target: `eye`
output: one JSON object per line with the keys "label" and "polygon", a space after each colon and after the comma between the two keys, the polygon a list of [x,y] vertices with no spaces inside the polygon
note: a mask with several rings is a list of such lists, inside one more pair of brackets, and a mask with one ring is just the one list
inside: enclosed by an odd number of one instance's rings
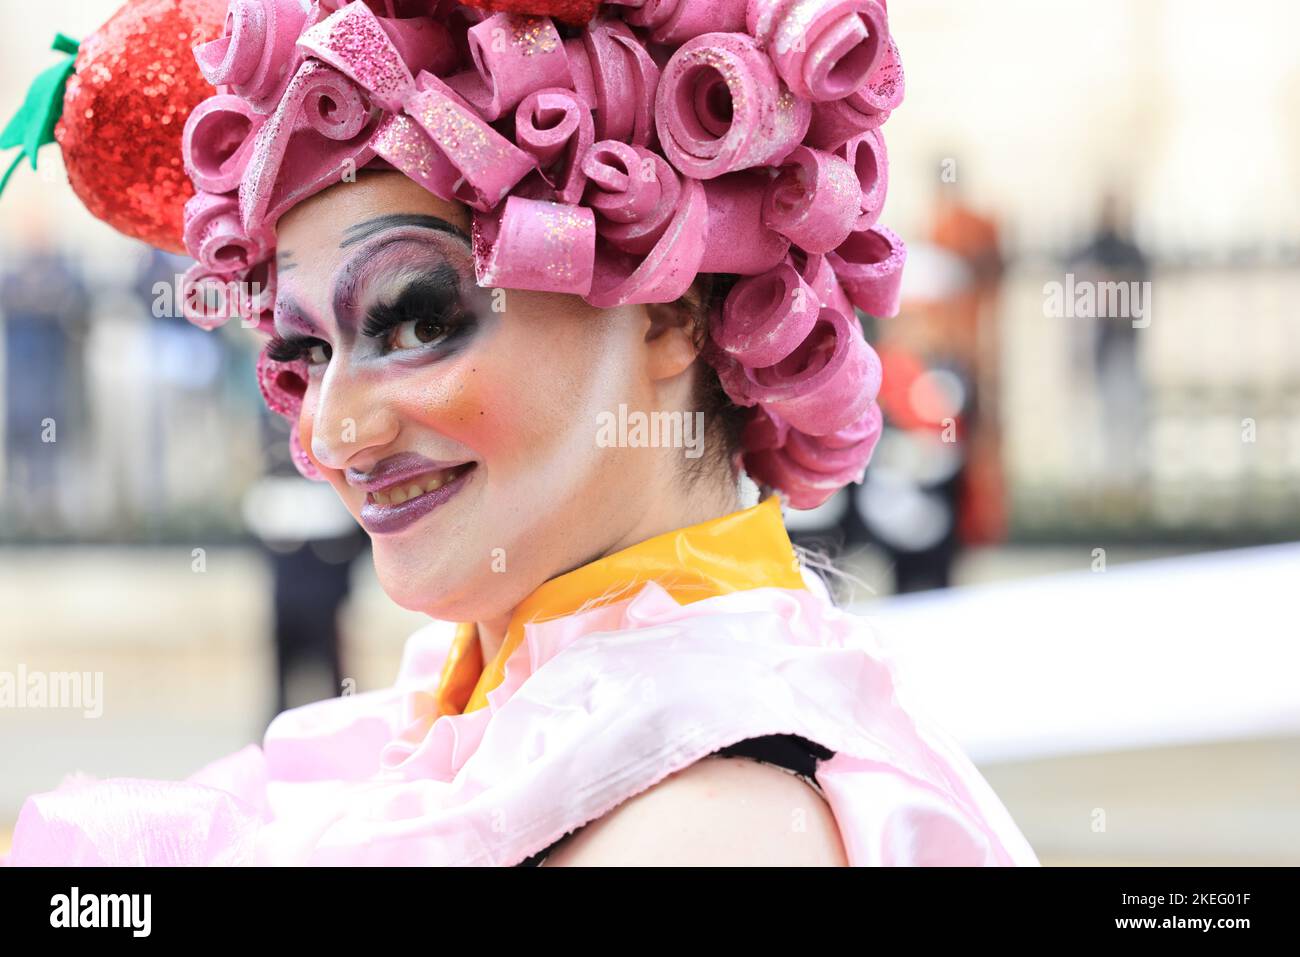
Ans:
{"label": "eye", "polygon": [[402,322],[393,328],[388,342],[389,348],[396,350],[418,348],[441,341],[448,335],[449,325],[446,320],[436,317],[424,317]]}
{"label": "eye", "polygon": [[297,335],[286,337],[273,335],[266,348],[266,354],[272,360],[285,363],[304,360],[310,367],[328,362],[332,355],[332,347],[326,342],[318,338]]}

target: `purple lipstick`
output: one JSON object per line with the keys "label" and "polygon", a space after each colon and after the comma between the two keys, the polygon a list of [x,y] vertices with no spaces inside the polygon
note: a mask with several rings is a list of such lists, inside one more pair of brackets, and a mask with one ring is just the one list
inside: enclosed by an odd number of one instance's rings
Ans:
{"label": "purple lipstick", "polygon": [[473,461],[461,462],[439,462],[414,453],[401,453],[383,460],[371,472],[363,473],[349,468],[346,476],[348,483],[368,493],[359,515],[363,527],[372,534],[389,534],[403,530],[455,495],[466,485],[477,463]]}

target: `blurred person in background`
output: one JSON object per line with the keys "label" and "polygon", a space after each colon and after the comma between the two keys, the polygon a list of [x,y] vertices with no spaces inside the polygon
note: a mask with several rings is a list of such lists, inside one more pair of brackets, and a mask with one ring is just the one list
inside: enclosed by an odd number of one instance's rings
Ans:
{"label": "blurred person in background", "polygon": [[998,404],[1000,335],[998,330],[1001,284],[1007,268],[996,217],[975,208],[968,198],[964,175],[952,157],[939,161],[929,239],[937,248],[954,254],[966,267],[970,281],[953,292],[931,318],[943,325],[944,362],[954,364],[953,373],[965,380],[969,389],[966,405],[966,463],[959,488],[958,524],[961,540],[969,544],[987,544],[1003,540],[1006,533],[1005,477],[1002,462]]}
{"label": "blurred person in background", "polygon": [[283,420],[263,409],[259,421],[271,464],[266,475],[249,486],[242,508],[246,526],[258,537],[273,578],[273,629],[276,665],[276,696],[271,718],[285,710],[307,702],[346,693],[339,615],[350,593],[353,560],[368,549],[369,539],[330,491],[298,474],[287,453]]}
{"label": "blurred person in background", "polygon": [[852,500],[822,507],[822,514],[801,519],[801,541],[844,548],[864,539],[879,545],[889,560],[897,593],[949,587],[954,562],[963,545],[1000,542],[1006,535],[1006,503],[997,402],[999,293],[1006,268],[996,218],[976,210],[966,197],[954,159],[939,159],[928,242],[912,242],[904,298],[904,318],[882,322],[866,315],[868,334],[877,341],[884,372],[880,402],[885,421],[881,443],[862,485],[836,498]]}
{"label": "blurred person in background", "polygon": [[140,402],[141,423],[129,444],[129,478],[121,492],[129,522],[121,534],[161,535],[171,512],[188,507],[187,499],[203,490],[194,463],[195,445],[204,438],[205,410],[213,404],[213,394],[219,387],[223,363],[237,359],[234,346],[224,337],[206,335],[182,317],[176,305],[181,278],[192,263],[187,257],[148,247],[137,261],[132,290],[143,320],[137,333],[137,348],[124,357],[134,365],[135,376],[145,390]]}
{"label": "blurred person in background", "polygon": [[[1086,282],[1096,286],[1094,315],[1080,317],[1089,323],[1086,351],[1098,400],[1099,432],[1104,438],[1105,464],[1100,477],[1113,493],[1134,492],[1147,474],[1148,390],[1142,371],[1139,342],[1143,324],[1135,322],[1132,296],[1139,295],[1150,274],[1148,259],[1132,235],[1130,204],[1117,190],[1105,193],[1099,204],[1095,231],[1091,238],[1068,259],[1067,268],[1074,273],[1076,285]],[[1108,284],[1130,284],[1131,295],[1126,298],[1102,294]],[[1144,307],[1150,309],[1149,297],[1144,297]]]}
{"label": "blurred person in background", "polygon": [[4,321],[4,432],[5,472],[4,519],[18,535],[34,532],[31,522],[49,523],[49,517],[62,514],[60,490],[70,474],[72,452],[78,440],[74,424],[83,420],[82,361],[89,314],[89,296],[79,263],[57,248],[44,217],[34,213],[23,223],[23,246],[10,252],[0,280],[0,307]]}
{"label": "blurred person in background", "polygon": [[1006,506],[997,405],[998,314],[1000,286],[1006,269],[996,219],[975,209],[966,197],[954,159],[939,160],[928,242],[912,242],[903,299],[903,319],[872,323],[884,372],[880,403],[886,420],[881,443],[862,485],[853,491],[854,513],[841,524],[850,539],[859,521],[890,561],[897,593],[949,587],[956,558],[964,545],[998,542],[1006,536]]}
{"label": "blurred person in background", "polygon": [[884,416],[884,432],[862,485],[853,490],[855,510],[872,541],[882,549],[891,563],[895,592],[904,593],[949,587],[955,561],[963,544],[960,521],[962,508],[970,505],[962,490],[967,476],[973,383],[961,349],[952,347],[953,303],[967,296],[973,284],[971,267],[960,257],[929,242],[912,243],[900,318],[872,323],[884,373],[879,400]]}

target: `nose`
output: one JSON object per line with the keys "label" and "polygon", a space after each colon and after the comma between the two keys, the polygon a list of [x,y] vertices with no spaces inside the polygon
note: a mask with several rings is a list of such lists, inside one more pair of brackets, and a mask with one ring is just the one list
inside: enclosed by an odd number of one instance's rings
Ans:
{"label": "nose", "polygon": [[314,409],[311,452],[321,464],[329,468],[341,470],[349,466],[365,470],[385,455],[387,449],[399,434],[399,423],[389,404],[383,401],[368,381],[374,377],[354,375],[337,353],[331,360],[321,380]]}

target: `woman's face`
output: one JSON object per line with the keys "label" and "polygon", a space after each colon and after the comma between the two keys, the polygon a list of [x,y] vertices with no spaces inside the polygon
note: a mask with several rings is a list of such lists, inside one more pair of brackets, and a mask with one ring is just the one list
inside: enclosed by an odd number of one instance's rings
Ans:
{"label": "woman's face", "polygon": [[275,331],[309,362],[309,379],[299,423],[301,444],[372,539],[376,571],[385,590],[399,605],[448,620],[488,620],[505,614],[544,580],[636,541],[658,490],[668,486],[662,449],[602,447],[597,441],[599,413],[689,407],[689,329],[659,331],[646,305],[597,310],[576,296],[478,287],[475,283],[468,208],[440,200],[398,172],[367,174],[330,188],[293,208],[279,223]]}

